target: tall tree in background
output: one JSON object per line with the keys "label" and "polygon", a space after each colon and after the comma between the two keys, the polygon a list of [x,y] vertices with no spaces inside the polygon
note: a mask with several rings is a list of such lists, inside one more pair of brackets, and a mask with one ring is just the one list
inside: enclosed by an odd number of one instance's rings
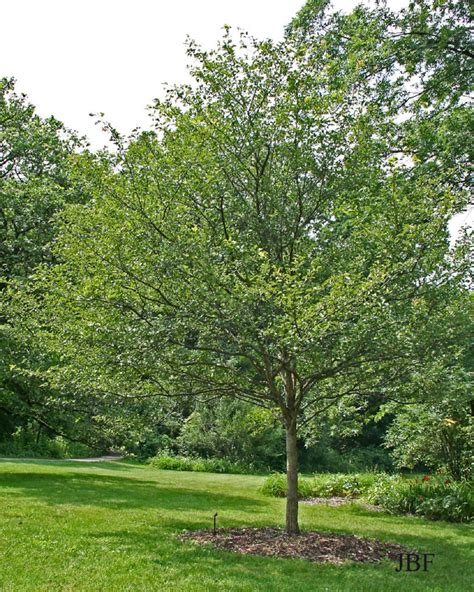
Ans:
{"label": "tall tree in background", "polygon": [[189,43],[194,84],[170,89],[166,100],[154,106],[156,133],[144,133],[124,145],[116,133],[117,151],[93,170],[92,201],[68,208],[55,250],[59,264],[38,274],[41,302],[22,297],[44,346],[59,357],[46,374],[52,384],[68,384],[101,397],[108,405],[122,406],[126,400],[225,396],[239,398],[278,412],[286,432],[288,493],[285,530],[298,534],[297,429],[333,406],[361,406],[369,395],[382,401],[416,399],[443,387],[450,365],[461,355],[466,326],[462,286],[468,270],[467,241],[450,253],[447,222],[467,205],[464,186],[453,184],[443,165],[429,166],[429,157],[420,166],[413,149],[407,150],[407,124],[399,119],[401,104],[411,105],[405,78],[397,75],[401,60],[387,62],[381,35],[384,15],[359,11],[344,19],[310,14],[307,22],[327,23],[314,34],[312,27],[292,26],[281,43],[258,42],[243,34],[237,44],[228,31],[216,50],[207,52]]}
{"label": "tall tree in background", "polygon": [[38,264],[51,264],[53,260],[50,245],[57,231],[55,217],[65,204],[84,201],[84,193],[80,181],[74,183],[70,160],[81,145],[81,141],[68,131],[54,118],[40,118],[24,94],[15,93],[15,80],[4,78],[0,80],[0,422],[0,438],[10,434],[19,424],[34,419],[39,428],[54,424],[52,417],[53,409],[47,404],[49,392],[40,387],[41,381],[26,377],[24,373],[17,372],[16,367],[28,368],[37,366],[39,354],[31,334],[19,334],[10,314],[11,298],[8,288],[13,291],[30,282],[33,271]]}
{"label": "tall tree in background", "polygon": [[474,39],[472,33],[472,4],[466,0],[445,1],[429,0],[411,0],[408,6],[399,12],[390,11],[385,2],[378,2],[373,9],[360,4],[351,14],[333,13],[327,10],[328,0],[308,0],[287,28],[287,34],[300,36],[302,40],[318,39],[322,35],[331,40],[334,71],[350,71],[357,64],[357,77],[374,81],[372,99],[376,102],[382,101],[406,120],[399,119],[397,154],[405,154],[412,159],[412,171],[416,165],[425,174],[432,173],[441,177],[445,185],[449,183],[457,190],[469,187],[472,176],[472,165],[474,154],[472,104],[472,92],[474,81]]}
{"label": "tall tree in background", "polygon": [[92,186],[100,182],[100,158],[88,152],[84,138],[79,138],[54,117],[44,118],[38,115],[26,95],[17,93],[14,79],[4,77],[0,82],[0,443],[9,443],[14,433],[21,429],[27,440],[36,439],[39,445],[41,435],[61,435],[69,440],[87,443],[101,449],[118,442],[133,449],[133,445],[147,429],[142,424],[160,425],[171,412],[145,406],[143,401],[128,405],[126,415],[119,406],[103,408],[101,398],[94,398],[92,393],[75,384],[51,386],[44,378],[43,370],[56,363],[62,353],[45,351],[38,332],[31,326],[39,311],[21,306],[22,290],[30,290],[33,295],[41,298],[41,287],[33,282],[34,270],[39,266],[50,267],[56,263],[51,247],[59,230],[58,215],[67,204],[79,204],[88,202]]}
{"label": "tall tree in background", "polygon": [[14,80],[5,78],[0,80],[0,240],[0,285],[3,289],[12,278],[26,278],[37,265],[51,260],[49,244],[54,236],[55,228],[53,221],[54,216],[67,202],[78,201],[78,188],[72,189],[68,159],[81,143],[54,117],[43,119],[37,115],[25,96],[15,93]]}

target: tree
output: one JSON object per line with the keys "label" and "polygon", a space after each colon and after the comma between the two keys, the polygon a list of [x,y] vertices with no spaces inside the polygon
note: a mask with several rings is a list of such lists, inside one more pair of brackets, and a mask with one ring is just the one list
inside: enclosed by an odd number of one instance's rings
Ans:
{"label": "tree", "polygon": [[[466,350],[466,355],[459,365],[452,365],[452,375],[448,374],[446,384],[442,385],[439,393],[434,396],[398,411],[386,434],[385,446],[392,449],[392,455],[397,466],[412,468],[420,464],[435,470],[447,472],[453,480],[472,479],[474,464],[474,400],[472,392],[473,356],[472,342]],[[472,323],[472,318],[466,321]]]}
{"label": "tree", "polygon": [[35,267],[40,264],[52,264],[53,260],[50,245],[56,234],[55,216],[68,203],[78,203],[86,199],[83,184],[74,180],[70,160],[79,157],[77,151],[84,144],[53,117],[41,119],[25,95],[16,93],[14,79],[1,78],[0,83],[0,409],[8,435],[18,426],[32,420],[38,425],[38,430],[54,427],[61,432],[66,422],[58,419],[59,410],[51,405],[51,393],[41,387],[41,380],[17,372],[16,367],[37,368],[41,356],[30,333],[18,334],[17,327],[12,321],[11,294],[22,285],[29,283]]}
{"label": "tree", "polygon": [[65,129],[59,121],[52,117],[45,119],[39,117],[25,95],[15,93],[15,80],[3,78],[0,82],[0,252],[1,259],[0,276],[0,289],[13,278],[26,278],[37,265],[51,260],[49,244],[54,236],[53,216],[68,202],[80,201],[83,197],[77,185],[72,186],[69,162],[70,157],[81,144],[79,139]]}
{"label": "tree", "polygon": [[472,462],[474,450],[472,445],[474,433],[472,411],[469,405],[469,400],[462,402],[451,397],[446,400],[429,405],[415,405],[398,412],[387,433],[386,442],[387,447],[391,448],[395,462],[398,467],[413,468],[418,465],[445,472],[454,480],[468,479],[472,478],[473,470]]}
{"label": "tree", "polygon": [[287,534],[298,534],[298,494],[297,429],[335,405],[363,406],[367,396],[379,396],[381,401],[419,397],[444,378],[446,363],[456,353],[465,328],[459,306],[461,285],[466,273],[465,246],[450,254],[447,225],[452,214],[465,206],[465,196],[432,171],[427,175],[409,159],[397,158],[399,124],[388,75],[365,77],[357,60],[339,73],[337,48],[328,34],[309,41],[292,33],[282,43],[258,42],[242,34],[238,47],[228,30],[217,49],[207,53],[191,42],[187,49],[194,61],[194,84],[170,89],[167,99],[154,105],[156,132],[139,134],[126,145],[116,134],[118,151],[103,160],[90,203],[67,208],[55,251],[59,264],[38,274],[43,291],[36,323],[46,348],[60,353],[60,360],[46,372],[52,383],[76,385],[113,405],[157,397],[235,397],[278,412],[286,432],[288,494],[286,518]]}
{"label": "tree", "polygon": [[93,400],[89,393],[72,384],[65,388],[48,384],[43,371],[58,362],[61,353],[44,350],[34,323],[39,312],[22,297],[29,291],[36,298],[41,299],[41,286],[33,282],[34,272],[39,265],[48,268],[56,263],[51,246],[59,232],[58,215],[66,205],[88,203],[92,186],[100,176],[100,158],[88,152],[84,138],[79,138],[54,117],[44,118],[38,115],[26,95],[16,92],[14,79],[1,78],[0,83],[0,441],[9,439],[18,428],[35,429],[38,441],[41,434],[58,435],[102,449],[118,442],[130,444],[143,427],[135,418],[146,417],[148,421],[158,423],[164,413],[143,408],[143,403],[130,405],[126,416],[118,409],[104,409],[100,399]]}
{"label": "tree", "polygon": [[372,97],[375,102],[382,101],[407,118],[404,123],[397,126],[398,140],[397,153],[408,155],[426,176],[431,171],[456,188],[470,186],[470,168],[474,155],[472,136],[472,88],[474,81],[474,40],[472,34],[472,8],[469,2],[462,0],[440,2],[436,0],[411,0],[408,6],[398,12],[391,11],[384,2],[378,2],[374,8],[360,5],[350,14],[334,13],[327,10],[328,0],[308,0],[286,29],[289,35],[298,35],[304,39],[317,39],[323,35],[332,41],[334,70],[350,72],[357,63],[357,76],[371,79],[374,85]]}
{"label": "tree", "polygon": [[180,431],[175,443],[179,452],[187,455],[208,458],[221,458],[259,470],[281,470],[282,459],[284,459],[283,432],[279,421],[268,411],[236,399],[220,398],[212,402],[195,400],[195,408],[182,423]]}

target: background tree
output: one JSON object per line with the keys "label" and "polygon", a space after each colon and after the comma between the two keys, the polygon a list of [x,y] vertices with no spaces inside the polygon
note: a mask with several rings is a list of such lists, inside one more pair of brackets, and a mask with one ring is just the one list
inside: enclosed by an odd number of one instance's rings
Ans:
{"label": "background tree", "polygon": [[213,401],[196,401],[194,405],[195,409],[184,421],[174,444],[181,454],[206,458],[224,458],[232,462],[243,464],[255,470],[281,470],[284,465],[284,433],[278,417],[266,410],[236,399],[219,398]]}
{"label": "background tree", "polygon": [[452,364],[452,374],[447,376],[447,382],[436,395],[416,404],[397,411],[395,417],[386,434],[385,445],[391,449],[396,466],[410,468],[421,466],[447,473],[453,480],[472,479],[474,464],[474,399],[472,393],[473,349],[472,345],[467,349],[465,358],[458,365]]}
{"label": "background tree", "polygon": [[[472,91],[474,79],[474,40],[472,34],[472,5],[468,2],[440,2],[428,0],[412,0],[406,8],[398,12],[393,11],[382,1],[373,8],[361,5],[348,15],[321,10],[329,3],[318,0],[309,0],[288,27],[288,33],[316,37],[323,34],[333,36],[338,68],[350,68],[355,61],[361,68],[360,75],[374,79],[372,100],[376,102],[381,98],[399,113],[397,129],[397,145],[393,147],[393,154],[410,160],[410,176],[431,177],[448,191],[466,194],[466,209],[472,209],[471,181],[474,152],[473,135]],[[409,425],[404,421],[409,413],[413,418],[418,410],[426,417],[426,405],[434,404],[438,413],[447,412],[447,400],[457,407],[459,387],[459,374],[453,373],[451,383],[447,383],[435,402],[432,398],[412,411],[402,412],[401,425]],[[473,229],[465,228],[467,245]],[[463,386],[469,390],[469,376]],[[393,450],[399,459],[400,448]],[[391,413],[395,411],[393,406],[387,406]]]}
{"label": "background tree", "polygon": [[53,261],[50,245],[57,232],[55,217],[67,203],[79,203],[87,199],[86,181],[72,172],[71,160],[79,157],[78,151],[84,143],[53,117],[43,118],[39,117],[25,95],[15,93],[15,80],[4,78],[0,80],[0,441],[9,438],[18,428],[35,426],[36,435],[32,438],[40,439],[41,432],[53,434],[62,433],[72,438],[71,421],[58,402],[61,397],[43,386],[43,381],[24,371],[35,370],[45,365],[45,357],[30,332],[21,332],[13,320],[11,305],[11,294],[30,282],[34,270],[38,264],[52,265]]}
{"label": "background tree", "polygon": [[472,34],[472,5],[467,1],[411,0],[407,7],[397,12],[390,9],[384,1],[371,8],[362,4],[348,14],[327,10],[329,2],[325,0],[308,0],[287,28],[287,34],[299,36],[303,39],[316,39],[323,35],[331,39],[334,71],[354,72],[357,77],[372,79],[372,99],[375,103],[381,100],[406,119],[397,126],[398,142],[395,154],[405,154],[412,159],[412,170],[417,166],[425,176],[431,172],[456,188],[469,188],[472,171],[473,153],[472,130],[472,89],[474,81],[474,40]]}
{"label": "background tree", "polygon": [[53,217],[68,202],[76,202],[84,199],[77,185],[72,187],[69,161],[70,157],[80,145],[80,140],[66,130],[60,122],[52,117],[45,119],[39,117],[25,95],[18,95],[15,91],[15,80],[3,78],[0,82],[0,178],[1,185],[0,220],[1,288],[12,278],[26,279],[38,264],[52,261],[52,255],[49,246],[55,232]]}

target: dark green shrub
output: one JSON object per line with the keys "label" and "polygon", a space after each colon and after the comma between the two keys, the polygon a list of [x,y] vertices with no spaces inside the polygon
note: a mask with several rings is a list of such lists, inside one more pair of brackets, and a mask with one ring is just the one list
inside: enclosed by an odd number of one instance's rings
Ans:
{"label": "dark green shrub", "polygon": [[287,489],[287,478],[285,474],[281,473],[273,473],[265,479],[264,483],[261,488],[261,492],[268,496],[277,497],[285,497]]}
{"label": "dark green shrub", "polygon": [[20,427],[15,432],[8,440],[0,443],[0,456],[20,458],[56,458],[54,459],[94,456],[101,452],[93,449],[85,444],[76,442],[72,442],[61,436],[52,436],[42,435],[37,439],[36,434],[24,427]]}
{"label": "dark green shrub", "polygon": [[439,487],[437,491],[433,491],[430,496],[422,501],[416,511],[420,515],[433,520],[446,520],[458,522],[467,522],[472,520],[474,516],[474,498],[472,485],[465,481],[452,483],[448,488]]}
{"label": "dark green shrub", "polygon": [[406,513],[415,514],[433,520],[443,520],[459,522],[467,522],[473,519],[474,513],[474,499],[472,483],[467,481],[453,482],[446,478],[425,476],[421,479],[417,478],[386,477],[376,482],[367,493],[367,499],[371,502],[379,505],[391,513]]}
{"label": "dark green shrub", "polygon": [[398,413],[388,430],[385,439],[385,446],[391,449],[391,454],[397,467],[413,469],[418,466],[425,467],[432,471],[448,473],[453,480],[472,479],[474,472],[474,419],[471,412],[470,399],[466,401],[451,401],[447,404],[429,405],[417,405],[404,409]]}
{"label": "dark green shrub", "polygon": [[181,456],[174,456],[164,453],[156,456],[149,460],[150,465],[158,469],[167,470],[202,472],[238,474],[248,474],[257,472],[252,465],[245,465],[237,463],[233,463],[225,459],[210,459],[196,458]]}
{"label": "dark green shrub", "polygon": [[[356,497],[366,492],[373,483],[377,477],[375,474],[339,474],[335,475],[327,474],[320,474],[311,478],[299,477],[298,485],[299,497],[304,498],[314,497],[351,496]],[[272,473],[265,481],[261,489],[263,493],[276,497],[286,497],[286,475],[281,473]]]}
{"label": "dark green shrub", "polygon": [[388,451],[378,446],[369,446],[357,448],[347,451],[341,451],[330,445],[329,440],[327,439],[300,451],[301,457],[301,461],[300,465],[303,471],[309,473],[362,473],[367,471],[380,472],[393,470],[393,464]]}
{"label": "dark green shrub", "polygon": [[[265,481],[260,490],[260,491],[266,495],[274,497],[286,497],[287,487],[287,476],[283,473],[272,473]],[[299,475],[298,482],[298,493],[300,498],[304,499],[312,496],[312,490],[311,481]]]}
{"label": "dark green shrub", "polygon": [[[404,477],[399,475],[391,476],[384,474],[362,473],[360,474],[320,474],[310,478],[299,477],[298,489],[300,498],[321,497],[364,497],[367,501],[379,505],[388,512],[396,514],[413,514],[433,520],[445,520],[457,522],[468,522],[474,517],[474,496],[472,482],[465,481],[453,482],[446,478],[426,476],[422,478]],[[261,489],[264,494],[276,497],[286,497],[286,475],[281,473],[272,473],[265,481]]]}
{"label": "dark green shrub", "polygon": [[186,457],[217,459],[224,458],[234,463],[254,466],[264,471],[283,469],[285,462],[285,440],[283,428],[268,410],[257,408],[241,401],[223,399],[216,402],[199,405],[184,421],[174,444],[176,452]]}

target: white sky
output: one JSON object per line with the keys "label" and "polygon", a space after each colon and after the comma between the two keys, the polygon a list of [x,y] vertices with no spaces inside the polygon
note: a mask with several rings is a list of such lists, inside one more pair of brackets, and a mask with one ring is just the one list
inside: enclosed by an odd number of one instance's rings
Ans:
{"label": "white sky", "polygon": [[162,95],[163,83],[184,82],[187,78],[184,42],[188,34],[205,46],[212,47],[221,35],[224,24],[243,28],[258,37],[278,37],[287,23],[303,4],[303,0],[15,0],[0,0],[1,29],[0,38],[0,75],[15,76],[18,90],[25,92],[42,116],[53,114],[69,127],[87,135],[94,148],[106,143],[106,136],[96,127],[89,113],[105,112],[106,118],[121,131],[127,133],[137,125],[145,126],[148,119],[144,108],[156,97]]}
{"label": "white sky", "polygon": [[[88,113],[104,112],[107,119],[121,132],[128,133],[137,125],[146,126],[148,119],[144,108],[156,97],[162,95],[163,83],[185,82],[187,78],[184,44],[187,34],[206,47],[212,47],[221,35],[224,24],[242,28],[259,38],[281,36],[284,27],[304,4],[303,0],[21,0],[0,0],[1,27],[0,32],[0,76],[15,76],[19,91],[25,92],[42,116],[54,115],[69,127],[87,135],[93,147],[100,147],[107,141]],[[334,0],[336,8],[349,9],[356,4],[356,0]],[[391,6],[399,6],[404,0],[392,0]]]}
{"label": "white sky", "polygon": [[[107,119],[121,132],[128,133],[136,126],[146,127],[148,119],[145,108],[156,97],[162,96],[163,83],[183,83],[187,78],[184,42],[188,34],[206,47],[212,47],[221,35],[224,23],[243,28],[259,38],[281,36],[284,27],[303,5],[305,0],[21,0],[0,0],[1,29],[0,36],[0,76],[14,76],[17,80],[17,90],[26,93],[41,116],[54,115],[69,127],[88,137],[93,148],[97,148],[106,143],[107,138],[95,125],[89,113],[104,112]],[[353,0],[334,0],[334,6],[349,11],[357,2]],[[406,4],[406,0],[388,0],[393,9]],[[467,217],[463,214],[455,224],[456,228]]]}

